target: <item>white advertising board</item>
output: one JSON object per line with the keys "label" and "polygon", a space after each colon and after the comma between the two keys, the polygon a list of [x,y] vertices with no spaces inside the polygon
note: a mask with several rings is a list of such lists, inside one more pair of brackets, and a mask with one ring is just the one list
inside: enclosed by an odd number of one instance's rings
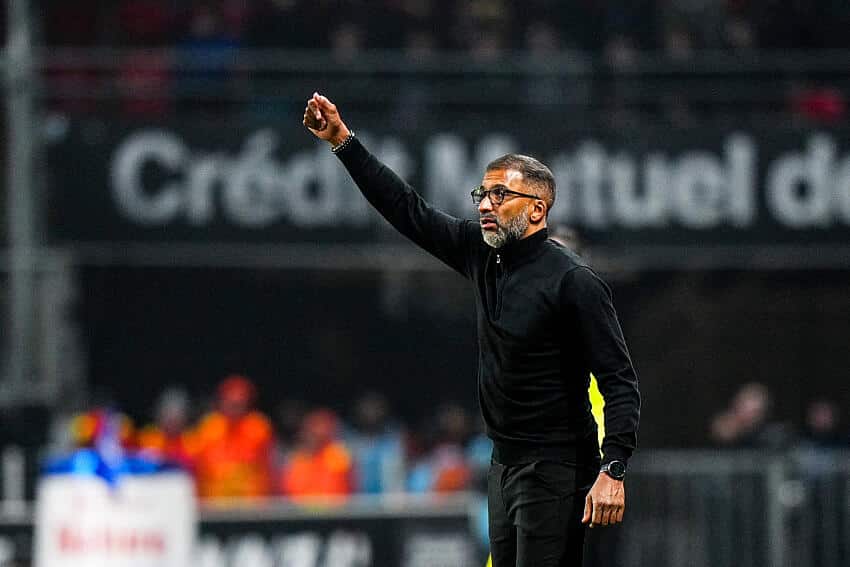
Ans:
{"label": "white advertising board", "polygon": [[34,567],[187,567],[190,563],[195,540],[197,511],[192,480],[183,473],[155,474],[122,477],[113,487],[101,478],[69,475],[48,476],[42,479],[38,488],[35,519]]}

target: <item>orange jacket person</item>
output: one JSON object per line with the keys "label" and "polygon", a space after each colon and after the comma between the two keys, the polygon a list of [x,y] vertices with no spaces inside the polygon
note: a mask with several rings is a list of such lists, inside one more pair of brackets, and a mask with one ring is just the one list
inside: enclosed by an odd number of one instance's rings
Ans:
{"label": "orange jacket person", "polygon": [[352,492],[353,461],[349,452],[341,442],[337,440],[338,430],[338,421],[335,415],[328,410],[316,410],[306,416],[301,432],[301,446],[293,453],[281,474],[281,493],[297,498],[324,497],[344,497]]}
{"label": "orange jacket person", "polygon": [[233,375],[223,381],[218,388],[218,410],[208,414],[201,420],[196,433],[198,448],[196,463],[196,475],[199,497],[207,499],[262,497],[271,494],[272,482],[271,463],[274,436],[270,422],[262,413],[251,409],[255,396],[255,386],[243,376]]}

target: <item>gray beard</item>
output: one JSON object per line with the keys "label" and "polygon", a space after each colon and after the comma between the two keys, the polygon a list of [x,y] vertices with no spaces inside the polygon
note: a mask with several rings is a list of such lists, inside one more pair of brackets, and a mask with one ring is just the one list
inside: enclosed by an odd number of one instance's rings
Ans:
{"label": "gray beard", "polygon": [[495,232],[482,230],[482,235],[486,244],[497,249],[520,239],[527,229],[530,223],[528,210],[524,210],[512,218],[503,226],[499,225]]}

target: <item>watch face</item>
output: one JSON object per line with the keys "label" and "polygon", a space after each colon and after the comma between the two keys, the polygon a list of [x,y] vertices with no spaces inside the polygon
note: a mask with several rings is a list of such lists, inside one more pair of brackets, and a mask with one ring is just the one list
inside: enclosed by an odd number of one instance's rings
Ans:
{"label": "watch face", "polygon": [[611,461],[608,466],[608,470],[612,477],[617,479],[621,479],[625,476],[626,468],[624,463],[620,461]]}

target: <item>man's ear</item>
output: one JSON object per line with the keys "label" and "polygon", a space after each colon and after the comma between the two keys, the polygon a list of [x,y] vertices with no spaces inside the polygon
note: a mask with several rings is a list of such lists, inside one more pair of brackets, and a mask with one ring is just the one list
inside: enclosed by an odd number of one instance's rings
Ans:
{"label": "man's ear", "polygon": [[546,206],[544,201],[538,199],[534,201],[533,208],[529,217],[532,223],[536,224],[542,221],[546,218]]}

